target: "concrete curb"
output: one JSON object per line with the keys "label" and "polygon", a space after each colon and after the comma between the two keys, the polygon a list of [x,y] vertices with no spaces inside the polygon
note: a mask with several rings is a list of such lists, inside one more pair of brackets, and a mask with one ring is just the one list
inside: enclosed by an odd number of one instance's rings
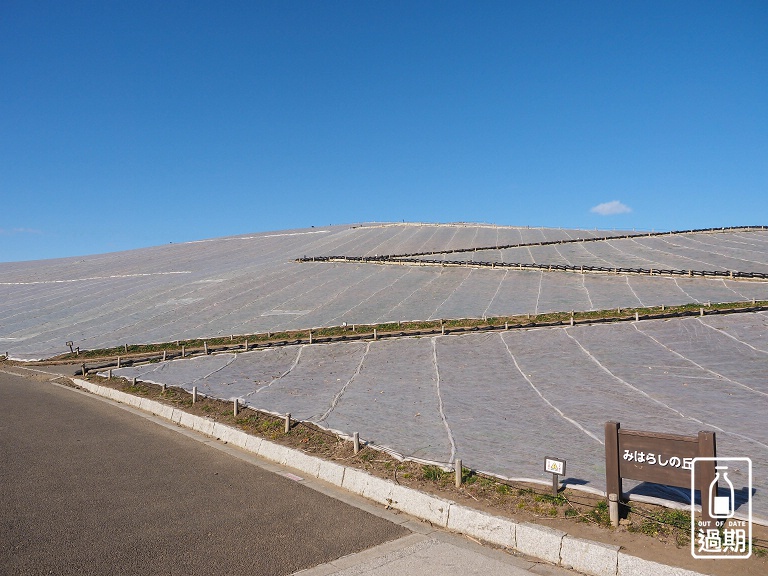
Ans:
{"label": "concrete curb", "polygon": [[388,480],[373,476],[361,470],[327,461],[246,433],[226,425],[170,407],[161,403],[82,380],[73,377],[74,384],[92,393],[145,411],[201,433],[221,440],[279,464],[296,469],[306,475],[313,477],[449,530],[454,531],[594,576],[706,576],[699,573],[646,560],[620,552],[619,547],[574,537],[556,529],[529,523],[518,523],[405,487]]}

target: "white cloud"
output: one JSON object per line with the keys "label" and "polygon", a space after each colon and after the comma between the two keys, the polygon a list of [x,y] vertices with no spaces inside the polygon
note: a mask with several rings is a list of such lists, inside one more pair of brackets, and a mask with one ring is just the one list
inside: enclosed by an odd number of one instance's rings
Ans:
{"label": "white cloud", "polygon": [[614,200],[609,202],[599,204],[590,209],[590,212],[604,216],[613,215],[632,212],[632,209],[618,200]]}

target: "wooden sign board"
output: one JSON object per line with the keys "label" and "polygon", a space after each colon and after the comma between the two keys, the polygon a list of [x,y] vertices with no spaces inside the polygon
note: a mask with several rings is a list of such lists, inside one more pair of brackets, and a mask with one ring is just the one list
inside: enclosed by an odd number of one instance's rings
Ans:
{"label": "wooden sign board", "polygon": [[[715,433],[707,431],[698,432],[698,436],[688,436],[621,429],[618,422],[608,421],[605,426],[606,480],[607,494],[615,494],[622,500],[622,478],[686,488],[690,488],[692,462],[695,457],[708,457],[712,458],[716,457]],[[715,477],[715,461],[701,463],[697,469],[697,488],[705,498],[710,485]],[[702,510],[702,519],[709,519],[708,507],[704,506]]]}

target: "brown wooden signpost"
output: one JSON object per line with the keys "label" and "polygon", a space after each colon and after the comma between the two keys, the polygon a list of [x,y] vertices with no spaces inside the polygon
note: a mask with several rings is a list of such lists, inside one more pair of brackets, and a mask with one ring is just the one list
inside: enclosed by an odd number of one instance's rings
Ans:
{"label": "brown wooden signpost", "polygon": [[[696,436],[688,436],[621,429],[618,422],[610,421],[605,424],[606,482],[608,496],[615,495],[622,500],[622,478],[687,488],[691,488],[691,471],[693,459],[697,457],[716,457],[715,432],[702,431]],[[709,488],[715,477],[715,461],[700,462],[697,468],[697,488],[702,496],[702,502],[706,501]],[[702,519],[710,521],[709,506],[702,506]]]}

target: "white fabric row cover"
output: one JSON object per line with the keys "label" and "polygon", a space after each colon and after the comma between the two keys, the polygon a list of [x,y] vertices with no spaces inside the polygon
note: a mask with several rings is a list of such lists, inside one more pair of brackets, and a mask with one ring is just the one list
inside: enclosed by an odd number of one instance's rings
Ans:
{"label": "white fabric row cover", "polygon": [[[0,264],[0,353],[19,359],[40,359],[69,351],[66,341],[85,349],[338,325],[431,319],[536,314],[558,311],[768,299],[768,282],[719,279],[652,277],[490,269],[428,267],[342,263],[298,263],[294,259],[312,255],[348,253],[368,256],[451,247],[481,246],[499,242],[604,236],[613,232],[499,227],[476,225],[412,225],[402,224],[296,230],[178,244],[112,254],[34,262]],[[746,254],[757,254],[765,239],[763,232],[739,232]],[[696,240],[736,245],[735,232],[696,235]],[[588,243],[592,251],[601,242]]]}
{"label": "white fabric row cover", "polygon": [[[566,458],[570,484],[604,491],[603,427],[607,420],[619,420],[624,428],[694,435],[700,430],[716,431],[719,456],[750,456],[757,471],[768,466],[768,385],[768,316],[766,312],[611,324],[348,343],[303,345],[175,361],[118,369],[116,375],[175,386],[225,400],[240,399],[244,404],[274,413],[286,413],[348,435],[359,431],[361,438],[405,456],[449,465],[458,456],[469,467],[507,478],[550,479],[542,468],[545,456]],[[756,474],[755,515],[768,519],[768,477]],[[636,492],[671,499],[684,499],[686,492],[626,482]],[[731,480],[739,487],[747,483],[737,472]]]}

